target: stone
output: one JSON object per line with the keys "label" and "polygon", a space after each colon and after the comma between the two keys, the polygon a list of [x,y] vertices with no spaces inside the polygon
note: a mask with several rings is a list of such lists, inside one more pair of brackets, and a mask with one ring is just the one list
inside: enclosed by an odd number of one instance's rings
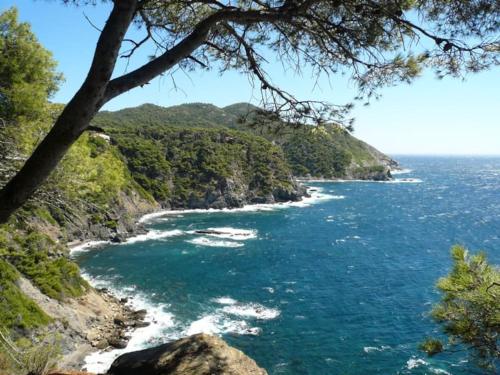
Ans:
{"label": "stone", "polygon": [[266,371],[258,366],[255,361],[248,357],[242,352],[229,346],[221,338],[205,334],[198,334],[153,348],[125,354],[117,358],[113,363],[107,375],[196,375],[267,375]]}
{"label": "stone", "polygon": [[117,349],[123,349],[127,347],[127,341],[120,338],[115,337],[108,339],[109,346],[110,346]]}

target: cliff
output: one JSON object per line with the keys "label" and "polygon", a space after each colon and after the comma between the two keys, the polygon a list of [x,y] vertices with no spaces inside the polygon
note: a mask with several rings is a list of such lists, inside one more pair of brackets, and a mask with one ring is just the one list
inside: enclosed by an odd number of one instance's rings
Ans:
{"label": "cliff", "polygon": [[232,129],[263,137],[281,149],[286,160],[294,176],[302,178],[386,180],[391,178],[389,169],[398,169],[397,162],[366,143],[356,138],[339,126],[328,124],[318,128],[306,126],[295,128],[276,123],[269,127],[258,126],[254,123],[255,113],[259,108],[247,103],[238,103],[222,108],[209,104],[191,103],[166,108],[150,104],[146,104],[113,112],[104,111],[98,114],[93,123],[112,133],[120,129],[136,130],[185,129]]}
{"label": "cliff", "polygon": [[138,129],[125,127],[124,129],[111,128],[108,134],[122,155],[134,179],[164,207],[176,209],[187,208],[213,208],[240,207],[246,204],[263,203],[270,203],[299,200],[305,193],[304,188],[294,182],[291,171],[285,160],[281,149],[262,138],[242,132],[226,129],[182,129],[170,128],[158,129],[154,128]]}

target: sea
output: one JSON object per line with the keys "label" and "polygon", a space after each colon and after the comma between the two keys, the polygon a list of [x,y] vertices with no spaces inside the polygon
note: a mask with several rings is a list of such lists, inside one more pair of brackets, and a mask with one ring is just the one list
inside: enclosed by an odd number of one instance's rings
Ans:
{"label": "sea", "polygon": [[128,349],[93,353],[86,358],[86,368],[93,372],[105,371],[116,357],[125,352],[153,346],[195,333],[204,332],[221,336],[231,345],[243,351],[271,374],[351,375],[358,374],[482,374],[464,347],[429,358],[417,348],[426,337],[445,337],[440,326],[431,319],[429,312],[441,296],[434,284],[451,268],[450,249],[455,243],[465,246],[472,252],[485,251],[491,263],[500,264],[500,157],[400,156],[396,158],[405,169],[390,182],[332,181],[305,182],[312,196],[301,202],[250,206],[234,210],[201,210],[164,212],[146,216],[142,220],[150,231],[121,244],[91,243],[73,250],[72,254],[86,277],[95,287],[107,287],[120,297],[129,297],[134,308],[146,308],[151,326],[134,331]]}

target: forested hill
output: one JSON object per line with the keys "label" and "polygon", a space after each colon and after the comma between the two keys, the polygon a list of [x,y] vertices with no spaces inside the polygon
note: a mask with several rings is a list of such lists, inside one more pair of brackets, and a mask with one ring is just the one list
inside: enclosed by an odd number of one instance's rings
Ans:
{"label": "forested hill", "polygon": [[94,119],[94,125],[104,128],[109,133],[122,133],[126,132],[143,133],[155,130],[176,128],[185,129],[209,128],[216,129],[229,128],[263,136],[281,148],[294,175],[298,177],[364,179],[389,179],[389,169],[397,167],[397,162],[366,143],[356,138],[343,129],[334,125],[329,125],[316,129],[306,127],[297,129],[283,128],[278,132],[245,124],[242,118],[251,117],[251,113],[259,108],[247,103],[238,103],[222,108],[209,104],[194,103],[168,107],[164,107],[148,104],[113,112],[103,111]]}

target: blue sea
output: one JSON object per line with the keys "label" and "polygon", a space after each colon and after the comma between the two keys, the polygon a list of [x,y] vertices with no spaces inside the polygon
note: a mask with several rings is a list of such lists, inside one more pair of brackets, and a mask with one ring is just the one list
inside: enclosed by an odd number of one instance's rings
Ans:
{"label": "blue sea", "polygon": [[[500,264],[500,157],[410,157],[396,157],[409,173],[397,175],[392,183],[358,182],[310,182],[312,198],[297,204],[269,206],[263,205],[232,211],[179,212],[148,218],[145,222],[151,232],[119,245],[104,245],[74,251],[74,257],[94,285],[108,287],[121,296],[133,297],[131,303],[137,308],[148,307],[151,326],[136,331],[127,350],[135,350],[198,332],[208,332],[220,335],[230,344],[246,353],[271,374],[455,374],[481,374],[464,350],[429,358],[418,350],[418,343],[429,336],[442,336],[440,328],[429,316],[429,311],[440,296],[435,287],[436,280],[448,272],[451,266],[450,246],[461,243],[472,251],[484,250],[492,263]],[[89,370],[105,370],[120,351],[93,354],[86,359]],[[217,232],[200,234],[195,231],[208,229]]]}

